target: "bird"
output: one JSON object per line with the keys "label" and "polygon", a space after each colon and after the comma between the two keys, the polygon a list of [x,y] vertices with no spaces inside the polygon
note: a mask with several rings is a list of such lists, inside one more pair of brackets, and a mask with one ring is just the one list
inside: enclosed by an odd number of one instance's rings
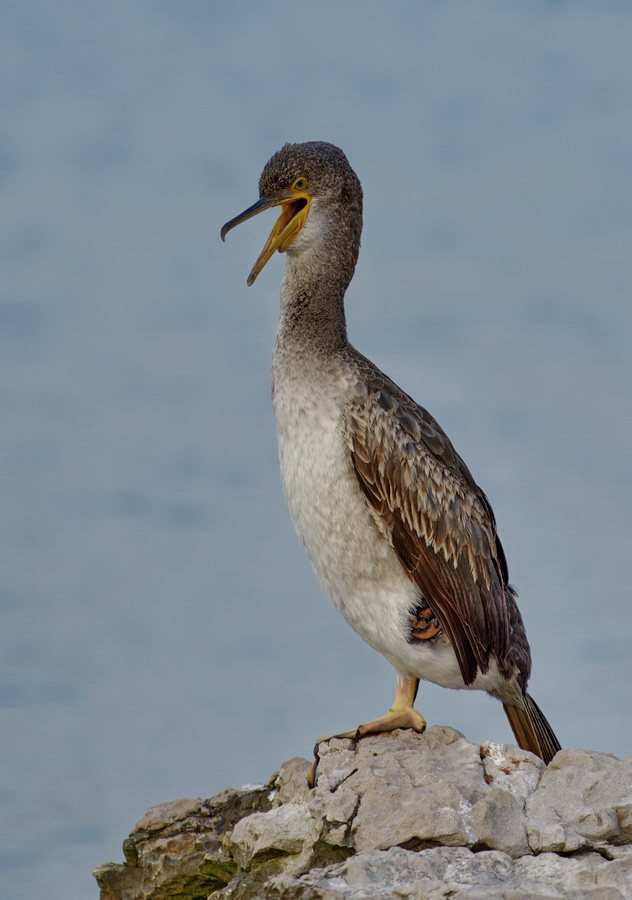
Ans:
{"label": "bird", "polygon": [[286,143],[264,166],[259,182],[259,200],[221,228],[222,241],[232,228],[269,209],[280,206],[280,214],[246,281],[250,287],[275,251],[285,254],[278,327],[272,363],[272,396],[277,425],[281,479],[295,530],[327,596],[354,630],[389,661],[397,673],[395,700],[389,712],[355,728],[317,741],[309,781],[315,783],[320,744],[334,737],[359,738],[403,728],[423,733],[427,722],[414,705],[421,679],[449,688],[482,690],[501,701],[518,745],[549,763],[561,747],[554,731],[527,689],[532,666],[530,649],[490,502],[437,420],[348,341],[344,300],[358,260],[362,228],[363,194],[361,183],[343,151],[329,142]]}

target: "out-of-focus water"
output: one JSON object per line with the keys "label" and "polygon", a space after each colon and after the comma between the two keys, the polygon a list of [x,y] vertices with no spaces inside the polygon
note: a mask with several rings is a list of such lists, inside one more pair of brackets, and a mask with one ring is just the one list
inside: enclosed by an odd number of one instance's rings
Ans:
{"label": "out-of-focus water", "polygon": [[[220,225],[255,200],[261,165],[286,141],[325,139],[343,146],[366,187],[364,251],[347,303],[352,340],[439,418],[494,504],[535,656],[532,690],[566,745],[629,753],[629,566],[631,531],[630,307],[632,220],[632,10],[627,2],[423,3],[155,2],[93,4],[23,0],[3,5],[0,34],[1,344],[2,593],[0,695],[2,728],[0,876],[11,899],[97,897],[90,870],[107,859],[122,859],[120,842],[151,803],[183,796],[209,796],[228,785],[265,779],[284,758],[308,754],[315,738],[382,713],[391,704],[395,675],[329,608],[294,537],[279,486],[268,378],[282,260],[272,260],[251,290],[244,281],[273,220],[257,219],[219,242]],[[428,721],[450,724],[474,739],[511,739],[501,708],[486,696],[421,689],[419,705]]]}

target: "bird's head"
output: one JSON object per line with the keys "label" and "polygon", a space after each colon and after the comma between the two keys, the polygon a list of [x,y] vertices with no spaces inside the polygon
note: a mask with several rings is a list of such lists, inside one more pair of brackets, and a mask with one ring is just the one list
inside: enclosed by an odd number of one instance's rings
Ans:
{"label": "bird's head", "polygon": [[247,282],[250,286],[276,250],[286,252],[308,222],[314,221],[316,208],[321,216],[330,204],[357,206],[361,215],[362,190],[359,182],[344,153],[334,145],[324,142],[309,142],[300,144],[287,144],[266,163],[259,181],[259,200],[242,213],[225,224],[221,230],[222,241],[232,228],[263,211],[276,206],[281,206],[282,210],[262,250],[249,275]]}

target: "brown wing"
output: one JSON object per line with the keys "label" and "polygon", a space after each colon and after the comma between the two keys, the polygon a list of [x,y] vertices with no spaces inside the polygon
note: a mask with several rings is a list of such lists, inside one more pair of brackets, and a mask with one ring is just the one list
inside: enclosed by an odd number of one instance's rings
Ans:
{"label": "brown wing", "polygon": [[491,654],[503,661],[508,650],[509,620],[505,598],[506,564],[496,533],[491,506],[436,421],[360,355],[356,360],[362,375],[361,393],[349,424],[349,442],[356,474],[374,514],[377,526],[390,542],[402,564],[441,623],[454,648],[466,685],[474,682],[478,670],[487,672]]}

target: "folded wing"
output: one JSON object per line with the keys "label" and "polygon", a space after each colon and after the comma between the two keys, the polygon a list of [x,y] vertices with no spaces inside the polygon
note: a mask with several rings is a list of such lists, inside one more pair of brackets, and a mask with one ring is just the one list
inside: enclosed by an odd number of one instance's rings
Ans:
{"label": "folded wing", "polygon": [[509,647],[509,619],[505,596],[507,568],[490,504],[435,419],[362,357],[358,360],[363,382],[349,424],[348,439],[356,475],[382,534],[390,541],[401,563],[436,615],[453,645],[465,684],[473,683],[478,671],[487,672],[491,656],[504,661]]}

